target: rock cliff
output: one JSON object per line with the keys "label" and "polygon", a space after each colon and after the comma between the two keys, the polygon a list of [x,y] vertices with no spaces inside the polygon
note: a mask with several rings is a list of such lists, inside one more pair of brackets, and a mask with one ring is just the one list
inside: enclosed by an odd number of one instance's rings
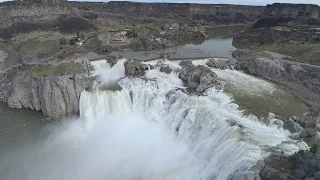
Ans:
{"label": "rock cliff", "polygon": [[320,7],[316,5],[302,4],[283,4],[275,3],[266,7],[260,19],[259,19],[249,28],[244,31],[238,35],[234,37],[234,43],[242,44],[247,45],[268,45],[276,43],[288,43],[292,42],[305,43],[320,43]]}
{"label": "rock cliff", "polygon": [[58,119],[70,114],[77,114],[79,110],[79,102],[81,91],[87,87],[88,79],[86,66],[83,66],[82,62],[70,62],[70,63],[55,65],[18,65],[5,71],[0,73],[0,80],[1,84],[0,89],[0,101],[6,101],[11,108],[29,108],[38,111],[42,111],[47,116],[52,119]]}
{"label": "rock cliff", "polygon": [[9,107],[14,108],[29,108],[38,111],[42,111],[44,115],[48,116],[53,119],[58,119],[66,115],[71,114],[77,113],[79,110],[79,104],[80,94],[83,89],[87,86],[87,77],[83,75],[61,75],[63,76],[49,77],[34,77],[30,76],[22,77],[16,77],[12,82],[12,89],[9,95],[7,100]]}
{"label": "rock cliff", "polygon": [[[77,31],[94,31],[98,27],[107,26],[110,20],[122,22],[130,24],[161,22],[165,23],[169,22],[192,23],[215,24],[247,24],[256,20],[261,14],[264,7],[252,6],[228,5],[210,5],[179,3],[146,3],[124,2],[110,2],[106,3],[86,2],[74,2],[62,3],[66,0],[57,0],[53,1],[41,0],[31,0],[27,1],[17,1],[0,3],[0,32],[1,36],[11,36],[15,33],[28,32],[35,30],[50,30],[57,29],[69,33]],[[66,26],[71,23],[75,28],[65,30],[59,24]],[[66,23],[62,21],[73,17],[77,19],[77,23],[74,23],[75,19],[71,20]]]}
{"label": "rock cliff", "polygon": [[[248,23],[252,22],[258,18],[261,14],[264,8],[265,7],[259,6],[247,6],[235,5],[213,4],[201,4],[179,3],[149,3],[121,2],[112,1],[106,4],[102,2],[99,7],[97,4],[86,5],[91,9],[96,9],[94,8],[104,9],[117,14],[122,15],[127,15],[127,18],[131,16],[136,17],[144,17],[150,20],[153,18],[168,19],[172,19],[179,20],[179,22],[183,22],[198,21],[200,20],[208,23],[219,24],[231,24]],[[77,4],[81,6],[83,4]]]}
{"label": "rock cliff", "polygon": [[239,55],[234,57],[239,61],[235,67],[248,73],[253,75],[260,76],[266,79],[281,85],[288,90],[294,95],[306,103],[311,106],[314,111],[320,111],[320,67],[301,63],[297,63],[292,61],[288,61],[286,56],[281,57],[281,55],[276,53],[266,51],[261,53],[251,52],[247,54],[242,54],[234,53],[234,55],[238,54]]}

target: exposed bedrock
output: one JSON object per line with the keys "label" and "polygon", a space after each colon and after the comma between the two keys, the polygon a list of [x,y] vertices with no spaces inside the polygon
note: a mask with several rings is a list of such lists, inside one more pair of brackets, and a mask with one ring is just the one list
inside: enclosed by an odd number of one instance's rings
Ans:
{"label": "exposed bedrock", "polygon": [[68,2],[75,7],[88,10],[99,12],[109,12],[115,15],[122,16],[126,17],[122,20],[128,21],[132,20],[137,21],[151,22],[158,21],[168,22],[168,20],[179,20],[179,22],[187,23],[194,22],[203,22],[211,24],[237,24],[244,23],[246,24],[255,21],[260,16],[262,11],[263,11],[264,7],[260,6],[243,6],[239,5],[209,4],[201,4],[179,3],[138,3],[125,1],[119,2],[115,1],[107,3],[90,3]]}
{"label": "exposed bedrock", "polygon": [[88,67],[86,61],[81,61],[79,62],[75,62],[63,63],[55,65],[49,64],[21,64],[0,72],[0,101],[4,101],[8,103],[9,107],[14,108],[29,108],[38,111],[42,111],[44,114],[52,119],[59,119],[67,115],[76,114],[78,113],[80,95],[81,91],[85,89],[88,83]]}
{"label": "exposed bedrock", "polygon": [[245,72],[253,75],[260,76],[266,79],[281,85],[288,90],[294,95],[309,105],[315,111],[320,111],[320,67],[311,65],[293,62],[288,60],[276,57],[280,55],[276,54],[276,55],[264,53],[255,53],[250,52],[243,54],[236,57],[238,61],[236,68],[245,71]]}
{"label": "exposed bedrock", "polygon": [[87,77],[83,75],[61,75],[63,76],[45,77],[35,77],[31,76],[19,77],[14,78],[12,82],[12,89],[8,96],[7,102],[10,108],[29,108],[37,111],[41,111],[47,116],[53,119],[58,119],[66,115],[71,114],[78,113],[79,109],[79,101],[81,92],[87,85]]}
{"label": "exposed bedrock", "polygon": [[234,37],[234,43],[249,45],[249,46],[256,45],[268,45],[276,43],[291,43],[295,42],[310,43],[319,43],[320,41],[319,26],[320,28],[320,7],[316,5],[306,4],[283,4],[275,3],[266,7],[260,19],[259,19],[249,28],[244,31],[238,35]]}
{"label": "exposed bedrock", "polygon": [[217,58],[209,58],[206,64],[210,67],[218,68],[219,69],[234,69],[236,67],[237,63],[237,62],[234,58],[226,59],[228,60]]}
{"label": "exposed bedrock", "polygon": [[64,3],[66,0],[57,0],[53,1],[43,0],[27,0],[25,1],[16,1],[0,3],[0,31],[3,36],[9,37],[13,34],[38,30],[49,30],[58,29],[62,32],[69,33],[75,31],[81,31],[94,30],[98,27],[105,26],[106,19],[113,19],[126,22],[130,24],[135,23],[147,23],[158,22],[165,23],[177,21],[183,23],[230,24],[247,24],[257,20],[264,8],[260,6],[222,5],[218,5],[179,3],[146,3],[124,2],[110,2],[106,3],[88,2],[72,2]]}
{"label": "exposed bedrock", "polygon": [[217,75],[208,68],[204,66],[201,65],[195,66],[191,61],[187,60],[185,61],[181,61],[179,65],[182,67],[179,74],[179,78],[186,84],[190,92],[202,93],[207,89],[213,87],[218,87],[220,84],[217,79]]}
{"label": "exposed bedrock", "polygon": [[299,132],[299,137],[304,138],[309,137],[313,137],[317,136],[318,132],[317,131],[317,124],[320,123],[320,115],[315,113],[307,113],[300,117],[291,117],[291,120],[296,123],[294,127],[295,127],[295,130]]}
{"label": "exposed bedrock", "polygon": [[124,62],[125,70],[125,75],[128,76],[144,76],[146,71],[149,68],[148,65],[142,63],[137,61],[132,60],[128,60]]}
{"label": "exposed bedrock", "polygon": [[279,60],[276,59],[274,60],[266,58],[257,58],[253,60],[246,63],[241,64],[240,67],[242,69],[246,70],[248,73],[261,76],[267,79],[271,79],[269,80],[275,79],[281,77],[284,71],[284,69],[279,61]]}
{"label": "exposed bedrock", "polygon": [[114,56],[108,56],[107,55],[106,60],[109,64],[111,68],[112,67],[118,62],[118,57]]}
{"label": "exposed bedrock", "polygon": [[300,151],[290,156],[287,156],[281,153],[277,154],[271,154],[270,156],[263,160],[258,161],[257,165],[253,167],[253,169],[258,169],[256,168],[261,167],[259,171],[255,171],[259,174],[261,180],[294,180],[298,179],[305,180],[316,180],[320,179],[320,155],[317,151],[317,146],[313,146],[309,151]]}
{"label": "exposed bedrock", "polygon": [[169,65],[161,65],[160,70],[162,72],[167,73],[165,74],[169,74],[174,70],[171,69]]}

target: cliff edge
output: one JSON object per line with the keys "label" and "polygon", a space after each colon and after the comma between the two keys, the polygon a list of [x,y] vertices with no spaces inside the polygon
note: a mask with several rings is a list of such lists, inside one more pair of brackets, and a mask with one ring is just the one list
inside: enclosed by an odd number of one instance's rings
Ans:
{"label": "cliff edge", "polygon": [[[18,65],[6,70],[5,72],[1,72],[0,100],[6,101],[11,108],[29,108],[33,110],[40,111],[45,115],[52,119],[59,119],[67,115],[77,114],[79,111],[79,102],[81,91],[87,87],[88,79],[85,63],[81,62],[70,62],[68,63],[63,63],[56,65]],[[14,76],[15,72],[18,74]]]}
{"label": "cliff edge", "polygon": [[264,45],[268,45],[276,43],[280,44],[289,43],[320,43],[320,7],[316,5],[304,4],[283,4],[275,3],[267,6],[262,15],[252,26],[244,31],[238,35],[234,37],[234,43],[237,43],[247,45],[254,45],[259,46]]}

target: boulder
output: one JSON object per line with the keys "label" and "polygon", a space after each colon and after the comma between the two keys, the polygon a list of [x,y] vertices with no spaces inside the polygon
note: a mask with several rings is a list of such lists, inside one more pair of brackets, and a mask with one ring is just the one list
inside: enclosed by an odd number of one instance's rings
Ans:
{"label": "boulder", "polygon": [[180,25],[177,23],[173,23],[170,28],[173,30],[177,30],[176,31],[180,29]]}
{"label": "boulder", "polygon": [[292,119],[302,127],[301,132],[300,130],[299,136],[302,138],[309,137],[313,137],[317,135],[317,125],[319,122],[319,116],[314,114],[305,114],[299,118],[290,118]]}
{"label": "boulder", "polygon": [[235,68],[237,62],[236,60],[232,58],[233,59],[229,59],[227,60],[223,59],[209,58],[206,64],[210,67],[212,67],[220,69],[234,69],[234,66]]}
{"label": "boulder", "polygon": [[191,92],[202,93],[207,89],[213,87],[220,84],[217,80],[217,75],[208,68],[204,66],[200,65],[197,66],[193,65],[191,61],[187,60],[188,61],[183,61],[178,64],[182,67],[179,74],[179,78],[183,80],[186,84]]}
{"label": "boulder", "polygon": [[218,68],[219,69],[234,69],[237,65],[237,60],[236,60],[233,58],[227,59],[229,60],[221,59],[213,58],[209,58],[206,64],[210,67]]}
{"label": "boulder", "polygon": [[233,173],[232,178],[231,176],[230,180],[256,180],[255,177],[254,172],[248,171],[249,172],[245,172],[235,171],[237,172]]}
{"label": "boulder", "polygon": [[129,60],[128,60],[124,63],[125,69],[125,75],[128,76],[143,76],[145,75],[145,71],[148,70],[149,67],[145,64],[141,63],[137,61]]}
{"label": "boulder", "polygon": [[5,83],[1,84],[0,87],[0,102],[2,101],[6,101],[7,98],[11,88],[12,88],[12,86],[11,82],[6,84]]}
{"label": "boulder", "polygon": [[305,72],[306,74],[306,70],[302,67],[299,65],[292,65],[288,66],[286,70],[287,70],[288,74],[292,76],[298,76],[296,77],[302,76]]}
{"label": "boulder", "polygon": [[246,49],[238,49],[232,52],[232,57],[236,58],[246,55],[248,55],[250,51]]}
{"label": "boulder", "polygon": [[222,61],[218,59],[213,58],[209,58],[206,64],[210,67],[212,67],[220,69],[226,69],[228,68],[225,62]]}
{"label": "boulder", "polygon": [[280,60],[276,60],[265,58],[257,58],[252,61],[246,62],[241,65],[243,69],[251,74],[258,75],[263,77],[267,79],[275,79],[281,77],[283,73],[284,69],[279,61]]}
{"label": "boulder", "polygon": [[163,65],[160,67],[160,71],[166,73],[166,74],[170,74],[172,71],[172,69],[168,66],[170,65]]}
{"label": "boulder", "polygon": [[314,173],[313,176],[316,180],[320,180],[320,171],[318,171]]}
{"label": "boulder", "polygon": [[118,59],[118,57],[114,56],[110,56],[112,55],[108,56],[107,55],[106,59],[110,66],[111,67],[112,67],[117,63]]}
{"label": "boulder", "polygon": [[266,165],[263,170],[262,170],[260,175],[261,177],[261,179],[268,180],[289,180],[291,176],[290,174],[283,172],[280,171],[280,170],[272,168],[271,166],[267,165]]}
{"label": "boulder", "polygon": [[2,51],[0,51],[0,63],[4,62],[5,60],[8,56],[8,54],[6,52]]}

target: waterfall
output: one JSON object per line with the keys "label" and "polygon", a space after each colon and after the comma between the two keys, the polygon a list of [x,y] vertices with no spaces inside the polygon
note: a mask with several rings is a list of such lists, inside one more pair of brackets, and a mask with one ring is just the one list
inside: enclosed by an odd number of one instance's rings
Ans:
{"label": "waterfall", "polygon": [[[223,90],[209,89],[201,96],[187,93],[182,81],[178,78],[179,66],[176,62],[166,62],[174,71],[170,74],[160,72],[159,68],[147,71],[144,77],[134,78],[125,76],[124,58],[111,68],[106,61],[95,61],[91,63],[95,70],[91,72],[93,82],[91,87],[81,93],[80,102],[80,116],[50,123],[42,132],[46,135],[41,141],[33,142],[26,142],[26,146],[13,150],[0,161],[0,173],[3,180],[21,179],[28,180],[67,180],[71,179],[84,180],[92,179],[101,180],[109,179],[114,180],[235,180],[231,177],[236,173],[252,174],[252,167],[259,160],[267,156],[273,151],[282,151],[286,154],[291,154],[298,150],[308,148],[305,142],[293,140],[290,132],[282,127],[278,120],[269,118],[269,122],[261,122],[253,115],[245,115],[227,94]],[[204,60],[194,61],[194,64],[205,64]],[[268,89],[268,83],[262,87]],[[156,65],[157,61],[149,63]],[[222,75],[229,72],[220,72]]]}
{"label": "waterfall", "polygon": [[[117,116],[116,120],[126,117],[128,123],[135,127],[129,117],[137,118],[136,123],[144,123],[151,128],[155,126],[162,127],[158,139],[147,139],[151,140],[163,141],[162,136],[170,136],[168,144],[176,143],[177,147],[184,149],[182,155],[180,149],[175,160],[183,162],[174,165],[175,172],[165,168],[164,172],[170,175],[156,175],[154,179],[160,178],[171,179],[206,179],[227,180],[235,171],[246,172],[260,159],[264,158],[273,150],[283,151],[287,154],[291,154],[298,150],[307,148],[307,144],[290,139],[290,132],[271,122],[267,125],[261,122],[253,115],[245,116],[224,92],[213,89],[207,90],[204,96],[191,95],[183,91],[184,87],[177,73],[165,74],[156,69],[147,71],[145,78],[138,78],[124,77],[123,59],[111,69],[105,61],[92,62],[95,69],[93,73],[99,83],[95,85],[91,92],[82,91],[80,104],[81,118],[91,124],[104,120],[106,116]],[[122,89],[114,90],[102,89],[98,87],[117,83]],[[153,178],[141,175],[140,179],[151,179]],[[148,137],[150,132],[146,131],[143,135]],[[159,151],[159,157],[163,157],[163,151]],[[172,67],[177,68],[175,63],[169,63]],[[172,161],[165,162],[165,157],[162,163],[172,163]],[[157,157],[156,151],[153,156]],[[128,129],[124,128],[123,133]]]}

